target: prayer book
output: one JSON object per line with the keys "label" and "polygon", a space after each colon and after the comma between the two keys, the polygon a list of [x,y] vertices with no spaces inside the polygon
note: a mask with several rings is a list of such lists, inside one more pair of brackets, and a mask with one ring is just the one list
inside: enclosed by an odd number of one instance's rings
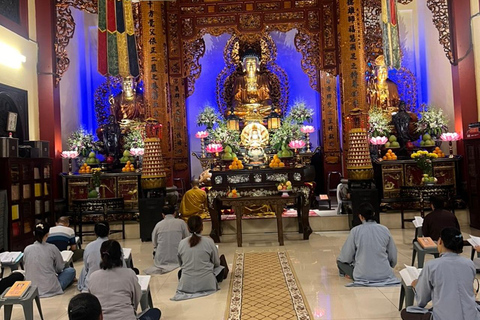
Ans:
{"label": "prayer book", "polygon": [[431,237],[417,237],[417,240],[420,245],[424,248],[427,249],[432,248],[436,248],[437,246],[437,244],[433,241]]}
{"label": "prayer book", "polygon": [[478,237],[470,235],[470,239],[467,239],[467,240],[473,247],[480,246],[480,237]]}
{"label": "prayer book", "polygon": [[418,228],[423,226],[423,222],[424,220],[423,218],[419,216],[415,216],[413,221],[412,221],[415,227]]}
{"label": "prayer book", "polygon": [[418,279],[420,273],[422,269],[417,269],[417,268],[413,266],[409,266],[405,265],[406,268],[403,269],[399,272],[403,280],[407,286],[411,286],[413,281]]}
{"label": "prayer book", "polygon": [[124,248],[122,249],[124,258],[126,260],[130,259],[132,249],[130,248]]}
{"label": "prayer book", "polygon": [[71,261],[73,256],[73,252],[69,250],[63,250],[65,251],[61,251],[61,253],[63,260],[65,264],[69,264]]}
{"label": "prayer book", "polygon": [[137,275],[138,281],[140,285],[142,292],[147,291],[148,289],[149,284],[151,277],[150,275]]}
{"label": "prayer book", "polygon": [[14,264],[18,262],[23,257],[23,253],[21,252],[2,252],[4,253],[0,253],[0,263],[5,264]]}
{"label": "prayer book", "polygon": [[31,284],[31,281],[16,281],[9,290],[5,293],[4,298],[7,299],[22,298],[20,297],[24,296]]}

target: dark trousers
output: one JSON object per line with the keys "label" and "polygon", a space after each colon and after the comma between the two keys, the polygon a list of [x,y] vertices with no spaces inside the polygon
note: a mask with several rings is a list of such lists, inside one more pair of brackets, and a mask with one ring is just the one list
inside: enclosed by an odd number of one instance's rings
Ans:
{"label": "dark trousers", "polygon": [[[227,263],[224,255],[221,255],[220,258],[220,265],[224,267],[224,268],[216,277],[217,282],[220,283],[227,277],[229,271]],[[180,280],[182,272],[182,270],[181,268],[178,272],[178,279]]]}
{"label": "dark trousers", "polygon": [[15,273],[11,273],[8,277],[6,277],[0,280],[0,294],[2,294],[6,289],[10,287],[17,281],[23,281],[24,279],[24,277],[22,273],[14,272]]}
{"label": "dark trousers", "polygon": [[161,312],[160,310],[156,308],[151,308],[153,309],[149,309],[143,313],[139,316],[139,320],[159,320],[161,317]]}
{"label": "dark trousers", "polygon": [[428,320],[432,319],[432,314],[430,313],[423,314],[415,313],[408,313],[405,308],[401,312],[401,318],[404,320]]}
{"label": "dark trousers", "polygon": [[344,262],[337,261],[337,265],[340,272],[340,273],[349,276],[353,281],[353,273],[354,267],[351,265],[347,263],[342,263]]}

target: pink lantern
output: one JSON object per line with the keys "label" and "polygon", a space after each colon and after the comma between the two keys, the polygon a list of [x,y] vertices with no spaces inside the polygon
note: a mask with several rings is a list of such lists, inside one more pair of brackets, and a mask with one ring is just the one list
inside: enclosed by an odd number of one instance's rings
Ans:
{"label": "pink lantern", "polygon": [[218,154],[218,153],[223,151],[223,146],[220,144],[214,143],[212,143],[207,145],[206,150],[209,153],[213,153]]}
{"label": "pink lantern", "polygon": [[454,132],[455,133],[445,133],[441,134],[440,139],[443,141],[448,141],[448,142],[452,141],[456,141],[460,140],[460,135],[458,133]]}
{"label": "pink lantern", "polygon": [[301,130],[302,133],[307,134],[313,133],[315,129],[313,126],[307,125],[303,125],[305,126],[302,126],[300,130]]}
{"label": "pink lantern", "polygon": [[379,137],[373,137],[370,139],[370,143],[373,145],[385,145],[388,140],[388,138],[383,136]]}
{"label": "pink lantern", "polygon": [[133,156],[143,156],[144,154],[144,148],[131,148],[130,150],[130,154]]}
{"label": "pink lantern", "polygon": [[304,141],[302,140],[292,140],[291,142],[290,140],[289,146],[290,148],[295,149],[300,149],[304,147],[306,145]]}
{"label": "pink lantern", "polygon": [[62,158],[69,159],[73,159],[77,157],[79,156],[77,155],[79,155],[77,151],[62,151],[61,156]]}
{"label": "pink lantern", "polygon": [[196,138],[203,139],[207,137],[208,137],[209,133],[206,131],[198,131],[195,135]]}

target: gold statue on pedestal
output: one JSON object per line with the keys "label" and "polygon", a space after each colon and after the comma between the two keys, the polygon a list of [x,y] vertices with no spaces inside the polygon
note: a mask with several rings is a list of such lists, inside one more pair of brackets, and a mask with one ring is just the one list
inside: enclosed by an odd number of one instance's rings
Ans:
{"label": "gold statue on pedestal", "polygon": [[271,113],[271,102],[268,76],[260,73],[260,65],[259,58],[254,55],[246,55],[242,61],[242,69],[245,74],[237,77],[234,84],[234,95],[232,105],[235,115],[248,121],[261,121]]}
{"label": "gold statue on pedestal", "polygon": [[384,56],[380,54],[375,61],[376,68],[376,79],[372,81],[369,85],[367,92],[367,99],[371,108],[375,106],[384,111],[390,115],[393,113],[398,111],[398,107],[400,99],[398,91],[397,86],[394,82],[388,79],[388,69],[385,64]]}
{"label": "gold statue on pedestal", "polygon": [[266,155],[264,151],[264,147],[268,144],[269,138],[269,134],[267,129],[261,123],[255,122],[251,122],[242,130],[241,137],[241,141],[243,146],[247,149],[247,153],[244,155],[246,160],[251,164],[263,164],[267,162]]}
{"label": "gold statue on pedestal", "polygon": [[122,87],[122,93],[114,97],[112,95],[110,98],[110,102],[113,107],[113,113],[118,121],[124,126],[128,125],[131,121],[135,120],[139,121],[143,121],[145,116],[145,110],[143,102],[143,96],[141,93],[137,92],[135,82],[133,77],[127,77],[123,78]]}

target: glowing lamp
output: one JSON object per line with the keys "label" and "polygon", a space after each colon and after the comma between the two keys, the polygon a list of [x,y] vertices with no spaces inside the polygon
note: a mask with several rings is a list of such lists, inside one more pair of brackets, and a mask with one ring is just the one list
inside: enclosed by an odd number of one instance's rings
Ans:
{"label": "glowing lamp", "polygon": [[230,130],[240,131],[239,130],[240,121],[239,117],[234,114],[233,112],[233,110],[227,118],[226,117],[227,124],[227,128]]}
{"label": "glowing lamp", "polygon": [[267,126],[269,130],[275,130],[281,127],[281,116],[274,110],[273,109],[267,118]]}
{"label": "glowing lamp", "polygon": [[370,143],[373,145],[385,145],[388,140],[388,138],[383,136],[379,137],[373,137],[370,139]]}
{"label": "glowing lamp", "polygon": [[17,69],[18,69],[23,65],[21,64],[26,62],[26,57],[19,52],[19,51],[12,47],[4,43],[0,42],[0,64],[4,65],[10,68]]}
{"label": "glowing lamp", "polygon": [[445,133],[441,134],[440,139],[443,141],[448,141],[449,145],[449,158],[453,158],[454,157],[453,152],[453,141],[457,141],[461,139],[459,134],[455,132],[453,133]]}
{"label": "glowing lamp", "polygon": [[143,156],[144,154],[144,148],[132,148],[131,147],[130,152],[131,155],[136,157],[137,156]]}
{"label": "glowing lamp", "polygon": [[206,146],[206,151],[209,153],[215,153],[217,157],[219,155],[217,154],[223,151],[223,146],[220,144],[215,143],[211,143]]}
{"label": "glowing lamp", "polygon": [[302,133],[307,134],[313,133],[315,129],[313,126],[307,125],[303,125],[305,126],[302,126],[300,130],[301,130]]}
{"label": "glowing lamp", "polygon": [[198,131],[195,135],[196,138],[203,139],[207,137],[209,136],[207,135],[209,135],[207,131]]}
{"label": "glowing lamp", "polygon": [[72,172],[72,159],[78,157],[79,153],[76,151],[62,151],[61,156],[62,158],[67,159],[68,159],[69,169],[69,170],[68,174],[70,175],[74,174]]}
{"label": "glowing lamp", "polygon": [[290,148],[295,149],[299,149],[303,148],[306,144],[303,140],[292,140],[291,142],[290,140],[289,146]]}

